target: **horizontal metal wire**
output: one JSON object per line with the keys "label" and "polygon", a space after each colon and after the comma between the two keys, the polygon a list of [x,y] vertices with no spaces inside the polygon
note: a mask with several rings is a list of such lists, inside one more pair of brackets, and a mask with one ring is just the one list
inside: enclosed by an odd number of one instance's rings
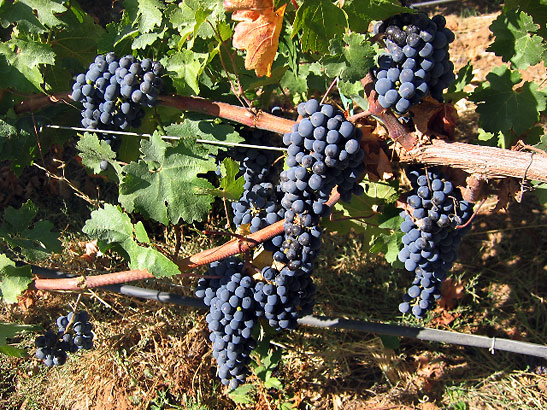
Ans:
{"label": "horizontal metal wire", "polygon": [[[489,349],[492,354],[497,350],[505,351],[547,359],[547,346],[502,338],[492,338],[484,336],[466,334],[457,332],[426,328],[405,326],[339,318],[332,318],[309,315],[298,320],[298,324],[315,327],[352,330],[403,337],[412,338],[425,341],[445,343]],[[143,298],[160,302],[205,309],[206,307],[200,299],[123,284],[105,286],[100,288],[133,297]],[[33,273],[39,276],[50,278],[57,278],[74,277],[74,275],[64,273],[32,265]]]}
{"label": "horizontal metal wire", "polygon": [[[80,127],[63,126],[48,124],[43,126],[46,128],[88,132],[117,135],[132,136],[148,138],[152,137],[152,134],[131,132],[127,131],[108,130],[96,129],[91,129]],[[240,147],[276,151],[287,151],[287,149],[282,147],[278,147],[266,146],[242,143],[237,143],[224,141],[220,141],[201,139],[194,139],[195,142],[213,145]],[[161,138],[168,140],[179,140],[184,138],[177,136],[162,135]],[[40,131],[43,130],[41,126]]]}
{"label": "horizontal metal wire", "polygon": [[460,1],[458,0],[431,0],[433,1],[429,1],[411,4],[410,6],[413,7],[424,7],[436,5],[441,4],[448,3],[456,1]]}

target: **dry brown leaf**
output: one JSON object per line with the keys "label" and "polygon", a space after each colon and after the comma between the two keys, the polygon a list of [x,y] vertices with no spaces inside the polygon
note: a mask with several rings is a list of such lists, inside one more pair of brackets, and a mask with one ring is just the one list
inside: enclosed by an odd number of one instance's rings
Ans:
{"label": "dry brown leaf", "polygon": [[233,39],[233,47],[246,50],[247,54],[245,60],[245,68],[249,70],[254,69],[257,76],[271,76],[271,69],[278,47],[280,33],[282,26],[283,17],[286,6],[286,3],[275,12],[273,7],[260,10],[238,10],[233,13],[232,19],[239,22],[235,28]]}
{"label": "dry brown leaf", "polygon": [[452,104],[446,104],[440,103],[436,100],[430,97],[427,97],[419,104],[413,107],[412,110],[414,117],[413,117],[417,130],[421,131],[424,134],[430,136],[434,135],[438,137],[448,137],[449,140],[452,140],[454,136],[458,116],[456,111]]}
{"label": "dry brown leaf", "polygon": [[464,286],[462,282],[454,282],[450,277],[443,282],[441,290],[442,297],[439,301],[439,305],[444,309],[453,309],[456,305],[456,301],[464,297]]}
{"label": "dry brown leaf", "polygon": [[97,240],[92,240],[94,241],[86,242],[81,242],[80,245],[85,247],[85,253],[79,257],[82,259],[88,261],[92,261],[96,258],[99,251],[97,244]]}
{"label": "dry brown leaf", "polygon": [[391,166],[391,162],[382,148],[378,152],[378,163],[377,170],[382,180],[387,180],[392,178],[393,176],[393,171]]}
{"label": "dry brown leaf", "polygon": [[456,318],[460,316],[460,314],[456,313],[452,313],[447,311],[440,307],[437,307],[434,312],[435,312],[435,316],[431,321],[432,324],[437,325],[442,325],[446,327],[448,327]]}
{"label": "dry brown leaf", "polygon": [[427,392],[431,391],[435,382],[442,378],[444,374],[444,362],[432,362],[427,355],[422,355],[417,357],[416,358],[416,372],[419,377],[422,378],[423,384],[422,389]]}
{"label": "dry brown leaf", "polygon": [[36,291],[26,290],[17,298],[17,303],[20,309],[25,312],[31,307],[35,305],[36,301]]}

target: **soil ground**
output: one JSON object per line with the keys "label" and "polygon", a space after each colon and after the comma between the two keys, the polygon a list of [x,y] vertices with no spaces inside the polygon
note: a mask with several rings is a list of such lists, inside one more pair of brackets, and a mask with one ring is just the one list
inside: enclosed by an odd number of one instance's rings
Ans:
{"label": "soil ground", "polygon": [[[396,347],[374,334],[304,328],[275,338],[276,346],[282,349],[283,361],[274,374],[284,386],[279,390],[265,388],[264,383],[253,376],[248,382],[257,388],[252,403],[237,405],[221,391],[214,375],[215,369],[208,342],[205,320],[200,311],[130,298],[101,291],[85,292],[82,303],[91,312],[97,342],[94,350],[70,359],[65,366],[46,370],[34,359],[12,358],[0,360],[0,409],[101,409],[275,409],[287,402],[300,409],[390,409],[547,409],[547,375],[536,373],[538,362],[520,355],[403,339]],[[367,254],[368,245],[360,236],[329,235],[324,243],[317,270],[318,297],[315,313],[359,319],[415,325],[545,344],[547,339],[547,213],[529,192],[522,200],[495,214],[487,213],[495,204],[487,202],[462,246],[459,260],[452,272],[455,301],[448,306],[437,308],[423,323],[398,315],[397,306],[409,280],[396,272],[381,258]],[[451,50],[457,70],[470,59],[475,69],[475,84],[482,82],[492,67],[501,64],[501,59],[485,51],[491,39],[488,27],[501,6],[489,1],[465,1],[429,11],[443,11],[457,38]],[[0,320],[50,325],[58,315],[67,311],[76,298],[72,293],[37,293],[25,295],[17,305],[0,309]],[[50,263],[51,267],[74,272],[83,270],[114,271],[123,267],[120,261],[108,255],[91,260],[85,256],[87,243],[78,242],[79,237],[66,233],[64,253]],[[459,139],[470,140],[478,133],[473,104],[457,104]],[[186,279],[170,284],[154,280],[142,282],[141,286],[190,295],[195,281]],[[211,238],[186,232],[181,251],[185,256],[214,245]],[[545,67],[534,67],[522,73],[525,79],[540,81],[545,78]],[[25,335],[14,342],[32,352],[33,335]],[[171,250],[175,243],[173,232],[157,232]]]}

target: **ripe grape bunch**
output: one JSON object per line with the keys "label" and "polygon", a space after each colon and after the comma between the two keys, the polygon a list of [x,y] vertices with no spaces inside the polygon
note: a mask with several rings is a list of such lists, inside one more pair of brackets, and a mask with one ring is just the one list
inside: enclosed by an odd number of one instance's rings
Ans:
{"label": "ripe grape bunch", "polygon": [[93,338],[92,325],[89,321],[89,314],[83,310],[77,313],[70,312],[68,315],[59,317],[56,322],[58,328],[58,332],[49,331],[35,339],[36,353],[36,357],[44,362],[47,367],[51,367],[55,365],[63,365],[66,361],[67,357],[67,353],[74,353],[81,349],[90,350],[93,346]]}
{"label": "ripe grape bunch", "polygon": [[244,149],[233,156],[241,161],[240,171],[245,176],[244,192],[240,201],[233,204],[234,221],[238,227],[249,226],[249,231],[254,232],[285,218],[284,233],[263,244],[265,249],[273,252],[273,264],[263,268],[260,275],[250,277],[240,259],[231,257],[211,264],[205,278],[200,279],[195,293],[209,308],[207,320],[213,345],[213,354],[218,364],[218,374],[222,383],[233,389],[244,382],[248,373],[249,355],[257,344],[251,333],[261,317],[276,330],[296,328],[298,318],[312,312],[315,295],[315,288],[311,276],[321,242],[320,218],[329,214],[330,209],[326,203],[334,187],[337,186],[342,199],[349,200],[353,192],[360,195],[363,191],[357,180],[364,171],[364,154],[359,144],[360,132],[329,104],[320,105],[315,99],[298,106],[299,114],[303,117],[283,139],[288,148],[287,169],[279,175],[280,184],[274,187],[275,168],[267,165],[273,160],[273,154]]}
{"label": "ripe grape bunch", "polygon": [[378,94],[378,102],[385,109],[393,108],[397,113],[402,114],[406,113],[411,105],[417,104],[424,96],[429,95],[441,102],[443,90],[449,87],[454,81],[454,65],[450,60],[448,48],[450,43],[454,41],[455,37],[452,31],[445,27],[446,21],[443,16],[437,15],[430,19],[424,13],[396,15],[374,25],[374,35],[382,34],[388,51],[380,56],[378,60],[378,66],[373,71],[375,82],[375,89]]}
{"label": "ripe grape bunch", "polygon": [[292,132],[283,135],[283,143],[288,146],[286,164],[288,168],[280,174],[280,185],[283,196],[281,203],[285,211],[284,236],[274,243],[273,264],[262,269],[263,282],[257,283],[255,290],[255,299],[263,309],[264,317],[272,327],[278,330],[295,328],[299,317],[311,313],[315,296],[315,287],[312,280],[313,264],[318,254],[321,242],[320,218],[328,215],[330,211],[327,202],[334,187],[338,185],[338,190],[343,200],[350,200],[352,193],[361,194],[363,189],[357,182],[360,174],[364,172],[363,153],[359,143],[362,134],[350,122],[346,121],[341,112],[328,104],[321,105],[317,100],[313,99],[298,105],[298,112],[303,118],[293,126]]}
{"label": "ripe grape bunch", "polygon": [[439,299],[441,295],[441,285],[457,257],[457,253],[462,237],[470,228],[469,221],[473,212],[473,204],[462,199],[460,192],[436,170],[413,169],[408,173],[413,190],[406,200],[410,212],[402,211],[400,215],[406,219],[401,224],[401,231],[405,233],[402,240],[404,246],[398,256],[399,260],[404,263],[405,269],[415,275],[411,286],[403,297],[403,302],[399,305],[399,309],[403,314],[411,311],[414,316],[422,319],[428,310],[434,307],[434,300]]}
{"label": "ripe grape bunch", "polygon": [[253,297],[255,283],[253,279],[244,273],[244,265],[238,258],[233,257],[211,263],[206,276],[221,277],[216,279],[203,278],[199,280],[195,293],[197,297],[201,298],[209,309],[206,319],[210,333],[209,337],[213,347],[213,356],[218,364],[218,375],[223,385],[228,385],[231,390],[237,388],[239,384],[244,383],[247,375],[251,352],[256,346],[256,342],[252,335],[252,331],[257,321],[256,304]]}
{"label": "ripe grape bunch", "polygon": [[115,53],[111,52],[105,55],[98,55],[90,65],[87,72],[78,75],[72,89],[71,97],[74,101],[83,103],[82,118],[82,126],[88,128],[119,129],[123,130],[129,127],[139,127],[144,114],[143,107],[149,107],[154,106],[162,85],[161,75],[163,68],[161,64],[148,58],[141,61],[130,55],[118,59]]}

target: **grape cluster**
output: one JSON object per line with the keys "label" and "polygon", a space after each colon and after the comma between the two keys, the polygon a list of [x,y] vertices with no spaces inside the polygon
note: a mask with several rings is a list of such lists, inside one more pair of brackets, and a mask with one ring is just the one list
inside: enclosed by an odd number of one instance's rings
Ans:
{"label": "grape cluster", "polygon": [[452,31],[445,27],[446,21],[443,16],[437,15],[430,19],[423,13],[397,15],[374,25],[374,34],[383,34],[388,52],[381,55],[378,60],[378,67],[373,70],[375,81],[375,89],[378,94],[378,101],[381,106],[387,109],[392,107],[397,113],[405,114],[412,105],[417,103],[428,94],[441,102],[443,90],[449,87],[454,81],[454,66],[449,57],[449,45],[455,37]]}
{"label": "grape cluster", "polygon": [[273,255],[274,263],[262,269],[262,275],[266,282],[258,283],[255,289],[255,299],[261,306],[270,325],[276,329],[292,329],[296,327],[298,317],[311,313],[314,303],[315,287],[311,278],[314,263],[320,247],[322,230],[319,226],[320,218],[329,215],[330,209],[326,203],[333,189],[336,185],[343,200],[350,200],[352,193],[362,194],[362,188],[358,183],[358,178],[364,171],[363,159],[364,155],[359,143],[361,135],[350,122],[346,121],[341,112],[327,104],[320,105],[317,100],[313,99],[298,105],[298,112],[303,118],[293,126],[292,132],[283,135],[283,142],[288,147],[286,165],[289,167],[280,174],[280,185],[283,196],[281,203],[285,211],[284,235],[273,243],[276,248]]}
{"label": "grape cluster", "polygon": [[[364,171],[364,154],[359,143],[361,135],[350,122],[346,121],[341,112],[327,104],[321,105],[314,99],[298,106],[299,114],[303,117],[283,139],[288,148],[286,164],[289,168],[279,174],[280,185],[274,186],[274,180],[278,175],[272,164],[276,153],[245,148],[238,148],[227,154],[240,162],[240,175],[245,176],[244,192],[239,201],[232,204],[236,227],[249,227],[250,232],[254,232],[285,218],[284,233],[264,243],[264,249],[273,252],[273,264],[262,268],[259,281],[244,273],[244,264],[235,257],[212,263],[206,276],[198,282],[196,294],[210,308],[207,317],[214,356],[218,363],[218,374],[223,384],[232,389],[244,382],[248,372],[249,354],[257,343],[252,337],[252,329],[261,317],[274,329],[295,329],[298,318],[312,312],[315,296],[315,287],[312,280],[313,263],[317,256],[321,242],[320,217],[329,215],[330,209],[326,203],[333,188],[337,186],[343,200],[350,200],[352,193],[363,193],[357,179]],[[263,144],[259,135],[255,135],[246,142]]]}
{"label": "grape cluster", "polygon": [[74,101],[83,103],[82,118],[82,126],[88,128],[119,129],[123,130],[129,127],[138,127],[144,114],[143,107],[149,107],[154,106],[162,85],[161,75],[163,68],[159,62],[155,62],[148,58],[141,61],[130,55],[119,58],[112,52],[105,55],[98,55],[90,65],[87,72],[77,75],[75,83],[73,84],[71,97]]}
{"label": "grape cluster", "polygon": [[92,325],[89,321],[89,314],[83,310],[75,314],[71,312],[66,316],[60,316],[56,321],[59,332],[48,331],[43,335],[39,336],[35,339],[36,353],[36,357],[44,362],[47,367],[51,367],[54,365],[63,365],[66,361],[67,357],[67,353],[74,353],[81,349],[90,350],[93,346],[93,338]]}
{"label": "grape cluster", "polygon": [[213,346],[213,356],[218,362],[218,375],[224,385],[228,385],[231,390],[236,388],[239,384],[244,383],[247,375],[251,352],[256,346],[256,341],[251,335],[257,319],[256,306],[253,296],[255,283],[251,277],[243,273],[244,264],[238,258],[228,258],[221,261],[211,263],[206,275],[220,277],[215,279],[203,278],[199,280],[195,293],[210,308],[206,318],[210,332],[210,340]]}
{"label": "grape cluster", "polygon": [[405,269],[415,275],[412,285],[404,296],[399,308],[402,313],[407,313],[411,311],[413,315],[419,318],[423,318],[426,312],[433,307],[435,300],[440,298],[441,285],[457,257],[457,253],[461,239],[470,228],[470,224],[462,228],[456,228],[460,225],[465,225],[471,217],[473,212],[473,204],[462,199],[460,193],[451,182],[443,178],[441,174],[435,170],[414,169],[408,173],[413,189],[406,201],[410,212],[404,211],[400,213],[405,219],[401,224],[401,229],[405,234],[402,240],[404,246],[398,255],[399,260],[404,263]]}

